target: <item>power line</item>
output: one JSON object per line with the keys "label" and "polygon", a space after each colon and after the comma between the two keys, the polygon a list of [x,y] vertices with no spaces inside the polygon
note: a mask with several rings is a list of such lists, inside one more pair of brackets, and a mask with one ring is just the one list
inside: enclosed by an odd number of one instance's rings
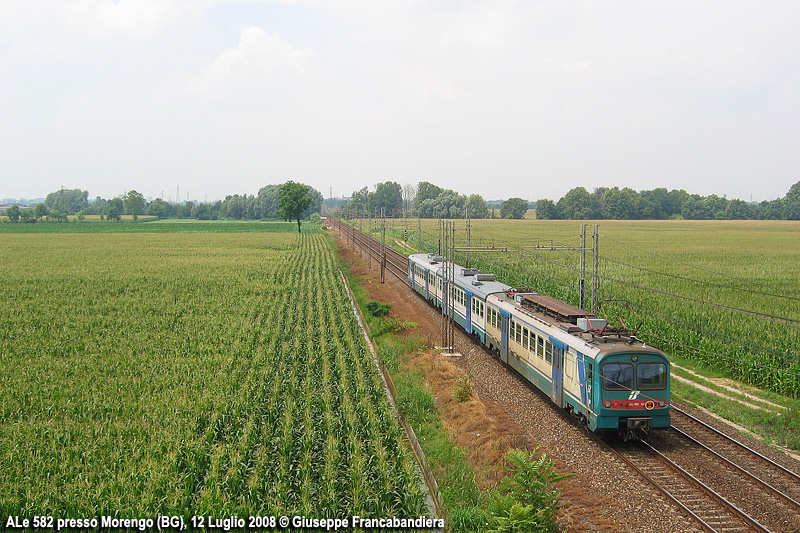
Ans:
{"label": "power line", "polygon": [[786,326],[800,329],[800,320],[791,318],[748,310],[741,309],[734,307],[707,301],[696,298],[654,288],[643,285],[614,278],[607,276],[600,276],[604,279],[614,282],[652,292],[714,307],[767,320],[778,323],[784,323]]}
{"label": "power line", "polygon": [[[618,241],[612,238],[603,235],[604,238],[616,243],[644,253],[652,255],[661,259],[673,262],[680,265],[685,266],[714,274],[719,276],[728,278],[745,283],[763,286],[775,290],[782,290],[769,284],[768,284],[738,277],[701,266],[681,261],[644,249],[637,247],[625,242]],[[800,292],[794,291],[790,291],[796,294],[800,294]]]}
{"label": "power line", "polygon": [[[695,346],[687,345],[672,339],[667,339],[656,334],[650,333],[651,336],[659,340],[691,350],[704,352],[727,360],[734,361],[738,363],[742,363],[742,360],[716,352]],[[794,372],[787,369],[773,367],[759,363],[751,359],[745,362],[749,365],[756,366],[765,369],[800,377],[800,373]]]}
{"label": "power line", "polygon": [[782,352],[742,339],[737,338],[727,333],[723,333],[716,330],[705,328],[695,323],[689,323],[653,310],[641,305],[630,303],[634,309],[663,320],[705,335],[713,336],[724,341],[729,341],[753,352],[765,354],[783,359],[789,364],[795,364],[800,363],[800,358],[793,356],[788,352]]}
{"label": "power line", "polygon": [[625,262],[607,258],[604,258],[605,261],[616,264],[643,271],[661,275],[668,277],[697,283],[711,286],[745,292],[764,296],[768,296],[787,299],[796,301],[800,301],[800,297],[790,296],[779,294],[769,293],[743,288],[690,278],[673,274],[666,273],[647,268],[634,265]]}

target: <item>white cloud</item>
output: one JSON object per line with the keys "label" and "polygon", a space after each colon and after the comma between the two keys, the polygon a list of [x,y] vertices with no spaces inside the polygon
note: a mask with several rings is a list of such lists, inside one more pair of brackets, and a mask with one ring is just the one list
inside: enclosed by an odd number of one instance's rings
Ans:
{"label": "white cloud", "polygon": [[205,102],[236,105],[266,103],[272,98],[286,98],[304,90],[321,71],[315,62],[317,54],[312,50],[294,48],[277,34],[270,34],[257,26],[248,26],[241,31],[239,45],[221,52],[212,63],[201,69],[199,73],[171,83],[170,93],[181,98],[187,97],[192,101],[199,103]]}

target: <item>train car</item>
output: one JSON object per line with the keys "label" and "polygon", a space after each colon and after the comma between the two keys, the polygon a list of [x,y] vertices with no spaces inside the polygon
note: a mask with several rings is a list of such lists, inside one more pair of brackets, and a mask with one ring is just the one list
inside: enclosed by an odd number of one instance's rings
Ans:
{"label": "train car", "polygon": [[[670,369],[667,355],[624,331],[609,328],[605,320],[551,297],[515,289],[496,281],[491,275],[454,265],[454,292],[463,294],[463,302],[457,295],[453,303],[454,319],[464,330],[476,336],[506,364],[550,397],[554,403],[572,413],[594,433],[618,433],[626,440],[645,438],[651,431],[669,427]],[[447,306],[441,257],[425,254],[415,254],[409,257],[409,284],[438,307]]]}
{"label": "train car", "polygon": [[[496,281],[494,275],[482,273],[478,270],[456,266],[454,270],[453,313],[454,320],[461,328],[480,339],[481,343],[486,344],[486,297],[490,294],[509,290],[510,286]],[[409,285],[436,307],[448,309],[447,295],[445,289],[445,277],[442,268],[442,257],[434,254],[414,254],[409,258],[408,279]]]}

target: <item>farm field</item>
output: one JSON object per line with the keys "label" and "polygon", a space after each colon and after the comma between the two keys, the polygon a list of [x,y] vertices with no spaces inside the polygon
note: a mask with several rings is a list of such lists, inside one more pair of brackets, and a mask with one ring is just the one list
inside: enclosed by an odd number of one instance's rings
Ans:
{"label": "farm field", "polygon": [[[298,235],[289,223],[211,224],[147,222],[111,234],[114,224],[66,224],[32,224],[34,233],[5,232],[9,225],[0,228],[4,257],[0,278],[0,503],[3,514],[91,517],[104,515],[133,518],[165,514],[229,516],[299,514],[319,518],[353,515],[415,517],[425,511],[414,459],[396,422],[349,302],[329,240],[318,230]],[[82,227],[80,232],[41,230],[38,226]]]}
{"label": "farm field", "polygon": [[[671,356],[722,372],[728,377],[795,398],[800,397],[800,279],[800,224],[792,221],[599,221],[599,299],[614,298],[628,300],[643,322],[639,336],[667,351]],[[551,295],[578,305],[578,252],[532,250],[531,246],[579,246],[580,221],[498,220],[472,220],[471,237],[472,246],[512,246],[516,252],[472,254],[472,264],[497,275],[500,280]],[[437,220],[394,220],[395,235],[415,247],[419,245],[418,228],[422,230],[422,247],[433,252],[438,244]],[[640,319],[623,308],[620,312],[629,326],[637,326]],[[587,255],[587,308],[591,283],[591,251]],[[456,241],[465,242],[464,221],[457,221]],[[592,222],[587,227],[587,245],[591,246]],[[621,307],[608,306],[611,315]]]}

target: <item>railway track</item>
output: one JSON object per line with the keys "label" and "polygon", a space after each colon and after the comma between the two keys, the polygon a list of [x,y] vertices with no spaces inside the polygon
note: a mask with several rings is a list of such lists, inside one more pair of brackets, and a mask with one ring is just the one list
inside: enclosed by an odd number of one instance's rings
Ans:
{"label": "railway track", "polygon": [[[800,476],[681,410],[673,405],[673,423],[667,439],[652,439],[652,444],[641,442],[612,447],[599,439],[597,440],[661,493],[697,525],[703,531],[800,531]],[[408,259],[391,247],[350,225],[331,217],[328,222],[332,228],[392,274],[407,284]]]}
{"label": "railway track", "polygon": [[771,531],[686,470],[644,441],[640,441],[617,447],[608,447],[613,453],[656,488],[664,496],[671,501],[689,517],[703,530],[712,532],[723,531],[730,532]]}
{"label": "railway track", "polygon": [[758,520],[772,531],[800,531],[800,475],[677,407],[672,407],[672,425],[669,439],[654,440],[652,445],[692,472],[730,500],[735,501],[738,507]]}
{"label": "railway track", "polygon": [[408,258],[388,245],[383,245],[379,240],[368,234],[361,231],[356,228],[333,217],[329,217],[330,225],[338,232],[356,245],[359,249],[367,252],[370,259],[378,261],[379,265],[383,262],[386,270],[407,284],[408,268]]}

